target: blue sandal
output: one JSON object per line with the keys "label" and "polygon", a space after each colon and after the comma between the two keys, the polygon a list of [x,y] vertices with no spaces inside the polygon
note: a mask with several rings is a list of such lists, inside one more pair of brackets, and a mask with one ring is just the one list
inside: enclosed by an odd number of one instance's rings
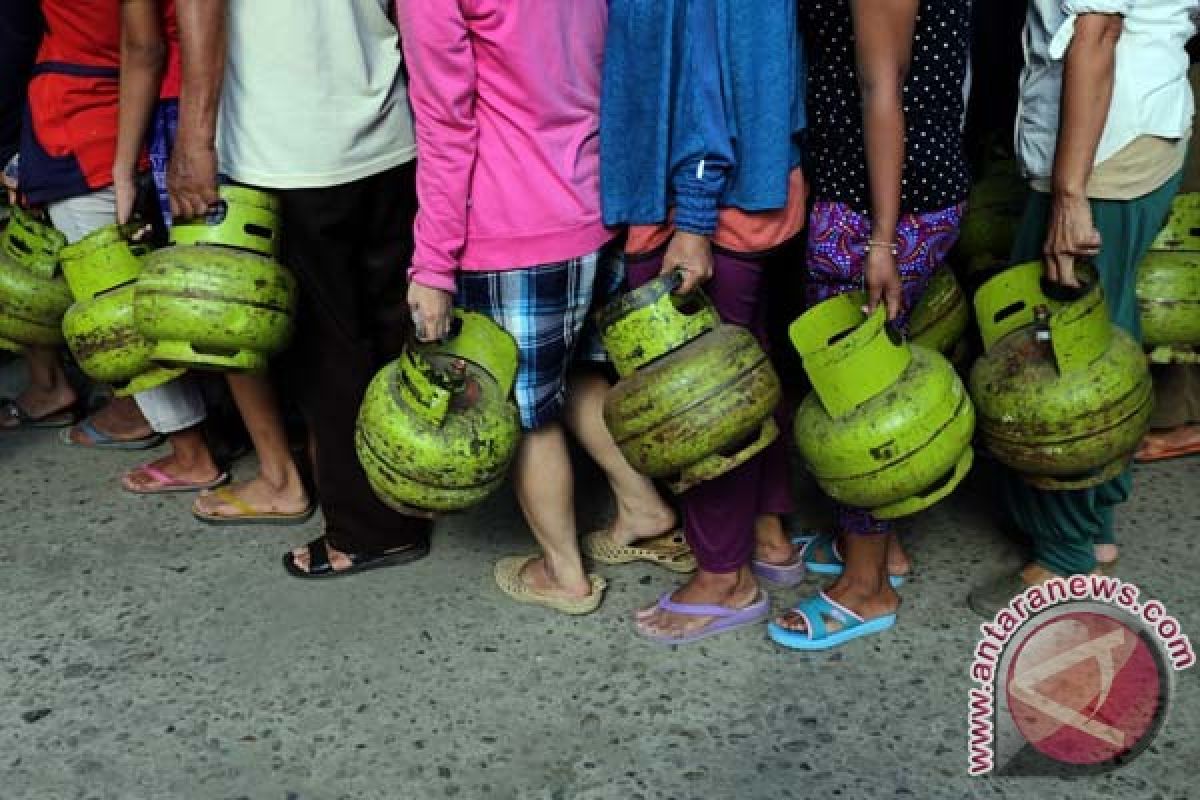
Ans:
{"label": "blue sandal", "polygon": [[[844,572],[844,562],[839,549],[836,536],[829,533],[799,536],[793,539],[793,543],[798,547],[800,557],[807,571],[815,574],[839,576]],[[889,575],[889,582],[894,589],[903,585],[906,579],[906,575]]]}
{"label": "blue sandal", "polygon": [[[795,631],[784,627],[775,622],[768,623],[768,635],[773,641],[790,649],[805,651],[826,650],[854,639],[888,630],[896,625],[897,615],[893,613],[869,619],[865,619],[850,609],[832,600],[822,591],[801,601],[793,610],[805,620],[806,631]],[[827,619],[836,620],[842,627],[830,633],[825,623]]]}

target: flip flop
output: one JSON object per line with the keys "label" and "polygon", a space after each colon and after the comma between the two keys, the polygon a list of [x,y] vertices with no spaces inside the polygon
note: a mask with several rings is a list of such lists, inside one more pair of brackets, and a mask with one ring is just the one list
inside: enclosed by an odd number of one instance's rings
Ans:
{"label": "flip flop", "polygon": [[699,629],[680,635],[647,632],[637,625],[636,629],[640,637],[659,644],[670,645],[691,643],[711,636],[756,624],[767,618],[770,611],[770,603],[768,595],[760,589],[755,600],[747,606],[735,609],[717,605],[683,603],[672,600],[670,590],[661,595],[655,607],[668,612],[689,616],[714,617],[711,621]]}
{"label": "flip flop", "polygon": [[591,592],[586,598],[568,598],[552,596],[539,592],[531,587],[521,579],[520,575],[526,564],[540,557],[537,553],[533,555],[506,557],[499,560],[494,567],[494,579],[501,591],[518,602],[543,606],[569,615],[583,615],[595,611],[601,603],[607,584],[603,577],[592,574],[588,576],[591,584]]}
{"label": "flip flop", "polygon": [[1168,460],[1200,455],[1200,442],[1195,442],[1185,445],[1150,447],[1140,447],[1135,454],[1134,461],[1139,464],[1148,464]]}
{"label": "flip flop", "polygon": [[[836,536],[828,533],[822,533],[814,535],[802,535],[794,538],[792,542],[800,548],[799,553],[808,572],[821,575],[840,576],[844,571],[844,560],[840,552]],[[889,582],[892,588],[899,588],[905,583],[907,575],[889,575]],[[823,554],[824,558],[818,559],[819,554]]]}
{"label": "flip flop", "polygon": [[6,425],[0,426],[0,432],[8,432],[25,429],[41,429],[68,428],[75,423],[78,418],[74,405],[36,417],[32,415],[13,398],[4,398],[0,403],[0,420],[8,422],[15,421],[16,425]]}
{"label": "flip flop", "polygon": [[[138,466],[125,473],[122,478],[122,486],[126,492],[138,495],[152,495],[178,493],[182,493],[212,489],[223,485],[229,481],[230,475],[226,472],[222,472],[213,480],[202,482],[192,482],[178,479],[149,463]],[[130,479],[139,473],[147,475],[154,480],[154,484],[143,486],[132,484]]]}
{"label": "flip flop", "polygon": [[302,512],[282,512],[262,511],[254,507],[235,494],[229,486],[222,486],[213,490],[211,495],[224,504],[235,508],[238,513],[231,515],[209,513],[200,510],[197,505],[193,504],[192,511],[194,518],[206,524],[217,526],[257,525],[296,525],[306,523],[315,513],[316,505],[312,503]]}
{"label": "flip flop", "polygon": [[[153,433],[147,436],[134,439],[125,440],[117,439],[97,429],[91,419],[87,418],[75,425],[66,426],[60,434],[60,441],[69,446],[102,450],[125,451],[139,451],[153,448],[162,444],[166,437],[161,434]],[[76,427],[90,440],[87,444],[78,443],[71,438],[71,430]]]}
{"label": "flip flop", "polygon": [[790,540],[797,548],[792,560],[785,564],[775,564],[755,559],[751,563],[751,570],[754,575],[761,579],[781,587],[788,588],[795,586],[803,582],[807,569],[803,559],[804,551],[803,544],[813,538],[817,534],[796,535]]}
{"label": "flip flop", "polygon": [[351,567],[341,570],[335,570],[329,559],[327,534],[310,541],[306,547],[309,554],[309,570],[303,570],[297,566],[291,551],[284,554],[282,560],[284,568],[291,576],[306,580],[321,580],[346,576],[373,569],[403,565],[421,559],[430,553],[430,546],[428,542],[384,550],[350,554],[346,554],[351,563]]}
{"label": "flip flop", "polygon": [[[894,613],[867,619],[830,598],[822,591],[801,601],[793,610],[803,617],[806,627],[805,631],[793,631],[772,621],[768,626],[768,635],[775,642],[790,649],[805,651],[825,650],[861,637],[882,632],[894,627],[898,616]],[[836,620],[842,627],[831,633],[825,623],[826,619]]]}
{"label": "flip flop", "polygon": [[614,542],[609,530],[599,530],[586,535],[581,545],[584,554],[594,561],[605,564],[614,565],[645,561],[678,573],[690,573],[696,570],[697,562],[681,531],[674,531],[627,545],[620,545]]}

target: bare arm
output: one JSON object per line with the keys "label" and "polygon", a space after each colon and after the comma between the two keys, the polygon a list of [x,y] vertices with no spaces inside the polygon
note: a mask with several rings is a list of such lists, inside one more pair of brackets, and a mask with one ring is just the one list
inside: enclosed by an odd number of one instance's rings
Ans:
{"label": "bare arm", "polygon": [[890,320],[901,312],[902,301],[901,282],[892,250],[900,214],[901,186],[905,156],[905,121],[903,109],[903,87],[908,74],[919,0],[852,0],[852,6],[870,194],[871,242],[864,269],[868,293],[868,308],[873,311],[880,303],[884,303]]}
{"label": "bare arm", "polygon": [[1044,252],[1047,274],[1050,280],[1070,286],[1078,286],[1074,268],[1075,259],[1093,256],[1100,251],[1100,237],[1094,226],[1086,192],[1086,186],[1094,164],[1097,148],[1105,126],[1112,98],[1115,64],[1115,49],[1123,27],[1122,17],[1115,14],[1083,14],[1076,19],[1074,35],[1065,58],[1059,132],[1052,176],[1053,202]]}
{"label": "bare arm", "polygon": [[226,55],[226,16],[227,0],[177,0],[182,62],[182,79],[179,126],[168,175],[172,215],[182,219],[200,216],[218,201],[216,186],[217,164],[215,148],[215,134]]}
{"label": "bare arm", "polygon": [[157,0],[121,0],[121,61],[119,95],[119,115],[117,145],[113,168],[113,177],[117,203],[117,221],[122,224],[129,221],[136,193],[135,176],[145,137],[159,93],[166,56],[166,45],[161,32]]}

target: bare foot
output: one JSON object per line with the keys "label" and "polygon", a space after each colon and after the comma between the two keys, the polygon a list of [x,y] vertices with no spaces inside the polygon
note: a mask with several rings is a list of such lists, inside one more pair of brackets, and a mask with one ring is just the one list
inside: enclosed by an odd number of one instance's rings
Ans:
{"label": "bare foot", "polygon": [[[686,584],[672,594],[671,599],[678,603],[716,605],[734,609],[744,608],[757,600],[760,590],[757,582],[747,566],[734,573],[717,573],[699,572]],[[635,625],[644,634],[659,637],[681,637],[701,629],[713,621],[714,617],[683,615],[660,609],[655,604],[635,612]]]}
{"label": "bare foot", "polygon": [[899,536],[895,533],[891,533],[888,540],[887,555],[887,564],[888,574],[892,576],[907,576],[911,570],[911,562],[900,541]]}
{"label": "bare foot", "polygon": [[[127,398],[114,398],[111,402],[89,417],[90,424],[100,433],[117,441],[135,441],[152,436],[154,432],[133,399]],[[70,429],[70,438],[76,445],[89,446],[95,444],[79,424]]]}
{"label": "bare foot", "polygon": [[[907,576],[911,570],[911,561],[907,555],[896,533],[889,533],[887,544],[887,569],[889,575],[899,577]],[[838,555],[821,549],[815,554],[820,563],[832,563],[831,559]],[[844,554],[846,548],[845,535],[839,535],[837,542],[837,554]]]}
{"label": "bare foot", "polygon": [[[38,419],[54,416],[71,408],[77,402],[77,394],[65,381],[51,388],[47,388],[31,385],[18,395],[13,402],[31,418]],[[20,423],[18,419],[5,417],[0,422],[0,428],[18,428]]]}
{"label": "bare foot", "polygon": [[[899,597],[886,580],[862,582],[848,579],[843,574],[825,592],[830,599],[847,608],[866,620],[894,613],[898,610],[900,602]],[[778,617],[776,621],[779,626],[791,631],[802,633],[807,630],[805,618],[795,610],[789,610]],[[842,625],[836,618],[827,617],[822,620],[825,624],[827,632],[831,634],[841,629]]]}
{"label": "bare foot", "polygon": [[[211,458],[182,460],[177,453],[172,453],[147,465],[163,473],[180,482],[192,484],[206,484],[217,480],[222,474]],[[129,471],[122,478],[122,482],[126,489],[136,492],[142,492],[156,488],[161,481],[153,475],[139,467]]]}
{"label": "bare foot", "polygon": [[1095,558],[1098,564],[1108,564],[1117,560],[1119,555],[1119,549],[1118,545],[1110,543],[1103,544],[1095,544],[1094,551]]}
{"label": "bare foot", "polygon": [[673,530],[677,523],[677,514],[654,491],[650,496],[635,498],[616,497],[617,513],[615,518],[608,528],[609,535],[614,543],[621,546],[627,546],[636,541],[655,537]]}
{"label": "bare foot", "polygon": [[[255,512],[288,515],[304,513],[310,506],[310,501],[307,493],[298,481],[283,487],[273,487],[261,475],[249,481],[232,484],[222,493],[230,493]],[[198,496],[194,505],[194,510],[204,516],[235,519],[246,514],[244,510],[224,501],[212,491],[205,491]]]}
{"label": "bare foot", "polygon": [[[345,570],[352,566],[352,562],[347,555],[333,547],[326,539],[326,548],[331,568],[336,572]],[[310,557],[308,546],[304,545],[291,551],[293,562],[301,571],[308,572],[310,564]]]}
{"label": "bare foot", "polygon": [[782,519],[777,515],[761,515],[755,519],[755,559],[760,562],[780,566],[794,563],[797,555],[797,549],[784,529]]}

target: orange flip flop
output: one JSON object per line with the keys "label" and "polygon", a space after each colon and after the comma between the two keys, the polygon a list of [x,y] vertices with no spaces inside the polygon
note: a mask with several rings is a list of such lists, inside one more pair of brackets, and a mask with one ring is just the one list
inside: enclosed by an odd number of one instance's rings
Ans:
{"label": "orange flip flop", "polygon": [[1147,464],[1161,461],[1200,455],[1200,441],[1184,445],[1168,446],[1145,446],[1139,447],[1134,459],[1137,464]]}

